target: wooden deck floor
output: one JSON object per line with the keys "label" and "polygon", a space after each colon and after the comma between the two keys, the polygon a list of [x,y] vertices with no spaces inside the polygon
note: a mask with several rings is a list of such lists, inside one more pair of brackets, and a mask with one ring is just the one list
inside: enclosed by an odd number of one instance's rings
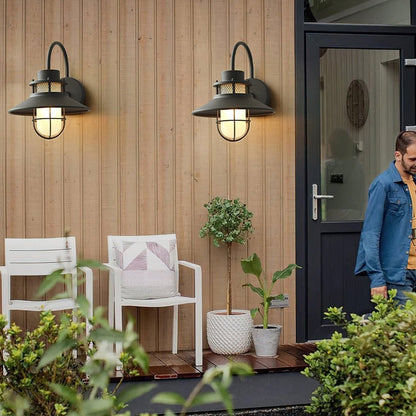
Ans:
{"label": "wooden deck floor", "polygon": [[[149,374],[141,374],[140,376],[128,377],[129,381],[140,380],[155,380],[189,378],[200,378],[207,369],[227,363],[229,359],[239,362],[243,362],[249,364],[253,369],[256,374],[292,372],[301,372],[306,366],[303,356],[315,350],[315,345],[311,343],[304,343],[302,344],[297,344],[279,345],[278,356],[272,357],[258,357],[252,351],[245,354],[227,356],[215,354],[208,350],[204,351],[202,368],[195,367],[194,362],[194,353],[190,351],[183,351],[175,355],[167,352],[149,353],[150,366],[149,370]],[[121,375],[116,374],[113,381],[119,379]]]}
{"label": "wooden deck floor", "polygon": [[[240,355],[223,356],[215,354],[210,351],[204,351],[202,368],[195,368],[194,363],[194,353],[189,351],[182,351],[175,355],[168,353],[149,353],[150,365],[149,374],[143,374],[132,377],[125,377],[121,388],[129,388],[132,384],[146,381],[155,384],[155,390],[130,402],[128,408],[134,416],[144,412],[163,414],[165,409],[162,405],[152,403],[151,397],[158,392],[165,391],[176,392],[186,398],[203,375],[210,368],[227,363],[229,359],[249,364],[253,368],[255,375],[242,378],[236,377],[230,388],[235,410],[282,408],[286,406],[302,406],[309,403],[312,393],[317,387],[316,381],[308,378],[300,373],[306,366],[303,356],[317,349],[313,343],[300,344],[280,345],[277,357],[258,357],[252,352]],[[197,412],[223,411],[222,403],[217,404],[203,405],[193,410]],[[120,380],[121,374],[117,374],[112,381],[116,385]],[[173,407],[172,411],[180,411],[179,407]]]}

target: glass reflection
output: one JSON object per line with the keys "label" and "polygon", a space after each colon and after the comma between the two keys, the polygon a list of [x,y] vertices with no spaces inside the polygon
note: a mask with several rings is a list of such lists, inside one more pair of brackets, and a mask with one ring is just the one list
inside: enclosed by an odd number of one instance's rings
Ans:
{"label": "glass reflection", "polygon": [[383,0],[379,1],[359,0],[304,0],[304,22],[359,24],[398,25],[411,25],[410,14],[411,0]]}

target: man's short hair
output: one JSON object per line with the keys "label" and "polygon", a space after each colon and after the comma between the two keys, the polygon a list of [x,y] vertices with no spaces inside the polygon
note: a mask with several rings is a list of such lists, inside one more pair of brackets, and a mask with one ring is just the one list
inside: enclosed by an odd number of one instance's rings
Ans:
{"label": "man's short hair", "polygon": [[406,153],[407,153],[407,149],[409,145],[416,143],[416,132],[412,131],[401,131],[397,137],[396,142],[396,151],[399,151],[402,155]]}

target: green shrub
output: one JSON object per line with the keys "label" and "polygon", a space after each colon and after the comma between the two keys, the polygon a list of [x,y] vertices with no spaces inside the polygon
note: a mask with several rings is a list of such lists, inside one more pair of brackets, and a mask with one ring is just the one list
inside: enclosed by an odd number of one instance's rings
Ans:
{"label": "green shrub", "polygon": [[395,291],[390,291],[388,300],[377,295],[373,300],[376,309],[366,321],[359,315],[352,315],[348,322],[342,308],[329,308],[326,314],[328,319],[345,329],[346,337],[335,331],[331,339],[319,341],[315,352],[306,356],[305,360],[309,366],[303,373],[319,381],[320,385],[313,395],[311,405],[306,408],[309,413],[320,415],[408,415],[416,415],[416,295],[408,294],[411,298],[403,308],[396,308]]}
{"label": "green shrub", "polygon": [[4,316],[0,314],[0,348],[3,353],[0,359],[0,364],[6,372],[0,370],[0,399],[3,404],[3,414],[15,414],[12,405],[7,405],[4,396],[12,394],[27,398],[30,405],[28,409],[30,414],[36,415],[63,414],[66,408],[64,400],[50,388],[50,383],[57,383],[65,386],[69,384],[81,392],[85,390],[84,376],[81,370],[82,365],[80,360],[74,358],[71,350],[60,355],[42,368],[38,367],[41,359],[47,349],[66,334],[68,338],[76,339],[81,331],[85,331],[85,323],[72,323],[66,314],[59,325],[56,321],[55,316],[50,312],[41,312],[39,325],[35,330],[24,333],[18,326],[12,324],[10,328],[5,329],[6,323]]}
{"label": "green shrub", "polygon": [[[125,376],[148,372],[149,362],[148,356],[140,344],[132,322],[128,322],[123,331],[116,331],[109,327],[108,321],[104,317],[104,309],[100,307],[95,309],[93,317],[90,322],[92,326],[90,337],[86,337],[85,327],[89,306],[85,296],[80,295],[77,300],[79,306],[76,321],[70,314],[60,314],[60,320],[51,312],[41,312],[39,325],[32,331],[24,332],[14,324],[7,328],[4,316],[0,314],[0,397],[0,415],[73,416],[130,416],[130,412],[125,410],[128,402],[156,387],[154,383],[134,383],[129,388],[119,389]],[[201,380],[187,399],[173,393],[159,394],[154,400],[159,403],[181,405],[183,415],[194,406],[208,403],[223,402],[229,414],[233,415],[231,397],[228,390],[233,375],[246,375],[252,372],[251,367],[241,363],[229,363],[206,372]],[[54,272],[44,280],[40,293],[49,290],[63,278],[60,272]],[[121,363],[123,368],[122,378],[113,390],[109,391],[110,379],[114,374],[116,366]],[[124,350],[118,357],[110,346],[117,342],[121,342]],[[82,262],[83,266],[102,267],[96,262]],[[211,392],[200,392],[205,385],[211,387]],[[165,415],[174,415],[168,409]]]}

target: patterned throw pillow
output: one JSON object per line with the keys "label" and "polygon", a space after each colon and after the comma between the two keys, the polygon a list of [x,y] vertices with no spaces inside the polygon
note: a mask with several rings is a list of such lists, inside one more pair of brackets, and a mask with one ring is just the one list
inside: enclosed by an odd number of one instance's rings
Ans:
{"label": "patterned throw pillow", "polygon": [[178,294],[176,289],[175,278],[176,240],[167,240],[165,241],[155,241],[139,242],[123,241],[115,243],[116,263],[123,270],[122,279],[122,297],[132,299],[142,299],[161,298],[175,296]]}

